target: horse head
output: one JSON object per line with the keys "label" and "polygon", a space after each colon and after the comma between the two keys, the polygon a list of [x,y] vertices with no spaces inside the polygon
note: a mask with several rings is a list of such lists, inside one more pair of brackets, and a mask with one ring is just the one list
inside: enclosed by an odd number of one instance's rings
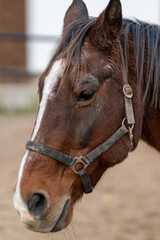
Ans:
{"label": "horse head", "polygon": [[[64,25],[61,42],[53,58],[45,71],[40,78],[39,83],[39,108],[35,124],[31,138],[31,141],[48,147],[73,158],[86,155],[113,135],[122,124],[124,112],[123,73],[122,68],[119,41],[122,30],[122,19],[121,4],[119,0],[111,0],[106,8],[97,19],[93,18],[89,18],[86,6],[82,0],[73,0],[73,2],[67,11],[64,20]],[[17,183],[15,188],[14,201],[14,205],[20,215],[22,222],[28,229],[41,232],[58,231],[68,226],[72,218],[74,205],[76,201],[82,197],[84,190],[80,177],[67,165],[37,151],[27,150],[24,156],[21,164]],[[127,133],[109,149],[96,158],[86,169],[93,187],[95,187],[97,183],[106,169],[120,162],[126,158],[130,149],[131,143]],[[136,108],[134,106],[134,112],[137,125],[134,131],[134,146],[136,146],[140,137],[142,121],[138,114],[139,102]],[[137,95],[137,90],[133,80],[131,84],[134,93],[133,104]],[[75,167],[77,172],[82,168],[82,163],[78,162]]]}

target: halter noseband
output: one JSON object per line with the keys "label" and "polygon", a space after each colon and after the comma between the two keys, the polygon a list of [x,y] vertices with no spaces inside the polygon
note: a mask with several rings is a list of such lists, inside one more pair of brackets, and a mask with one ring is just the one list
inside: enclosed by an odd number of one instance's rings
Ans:
{"label": "halter noseband", "polygon": [[[120,49],[122,64],[122,72],[124,84],[123,89],[124,98],[125,106],[125,116],[122,122],[122,126],[108,139],[100,145],[94,149],[85,156],[76,157],[72,158],[72,157],[61,152],[54,150],[54,149],[39,143],[32,141],[28,141],[26,145],[26,149],[42,154],[51,158],[70,167],[73,171],[73,172],[79,176],[82,182],[84,189],[85,194],[92,192],[93,190],[92,184],[89,176],[87,172],[87,168],[91,163],[105,152],[110,148],[120,139],[127,133],[129,133],[129,137],[131,142],[131,149],[132,151],[134,147],[133,144],[133,133],[132,133],[134,126],[135,122],[132,103],[133,91],[129,84],[128,83],[125,65],[121,46],[120,44]],[[82,168],[78,171],[77,172],[76,167],[78,163],[82,163]],[[125,121],[127,121],[128,129],[125,125]]]}

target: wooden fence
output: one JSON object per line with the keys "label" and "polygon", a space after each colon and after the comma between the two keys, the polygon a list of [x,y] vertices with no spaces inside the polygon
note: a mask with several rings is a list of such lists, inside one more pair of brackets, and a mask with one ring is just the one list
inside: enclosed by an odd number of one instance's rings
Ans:
{"label": "wooden fence", "polygon": [[[3,32],[25,32],[25,0],[0,0],[0,31]],[[24,69],[26,65],[26,56],[25,43],[24,41],[19,42],[4,38],[0,38],[0,64],[1,68],[6,68],[10,67],[13,68],[15,67],[20,69]],[[8,76],[4,75],[0,75],[0,82],[13,81],[17,80],[13,78],[12,79]]]}
{"label": "wooden fence", "polygon": [[27,72],[26,67],[26,45],[28,41],[34,41],[38,42],[40,41],[51,42],[55,43],[58,37],[52,36],[44,36],[30,35],[26,34],[26,7],[25,0],[0,0],[0,83],[17,82],[21,82],[28,81],[29,78],[35,77],[35,73],[31,73]]}

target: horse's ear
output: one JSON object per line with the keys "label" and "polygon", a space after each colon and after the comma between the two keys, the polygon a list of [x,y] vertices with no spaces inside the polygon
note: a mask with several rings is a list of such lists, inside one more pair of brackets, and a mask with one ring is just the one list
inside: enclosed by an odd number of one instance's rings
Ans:
{"label": "horse's ear", "polygon": [[87,7],[86,7],[85,3],[81,0],[73,0],[72,4],[70,6],[67,11],[65,15],[64,22],[64,30],[74,21],[80,19],[87,19],[89,18],[88,13]]}
{"label": "horse's ear", "polygon": [[91,40],[94,44],[96,46],[101,50],[105,49],[116,39],[120,32],[122,23],[122,12],[120,0],[110,0],[109,4],[107,7],[101,14],[97,19],[95,23],[91,29],[89,33],[89,36]]}

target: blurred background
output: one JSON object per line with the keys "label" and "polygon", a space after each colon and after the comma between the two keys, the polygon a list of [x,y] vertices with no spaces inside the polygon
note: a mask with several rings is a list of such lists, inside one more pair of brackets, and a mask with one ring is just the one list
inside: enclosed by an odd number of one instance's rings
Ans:
{"label": "blurred background", "polygon": [[[35,105],[37,100],[35,96],[35,78],[37,83],[38,77],[46,67],[53,54],[58,42],[63,26],[63,18],[66,10],[71,3],[71,0],[61,0],[57,1],[49,0],[14,0],[16,1],[8,0],[0,0],[0,111],[8,111],[12,112],[17,110],[21,111],[25,108],[35,109]],[[155,23],[159,23],[160,19],[159,15],[160,11],[160,4],[158,0],[138,0],[132,1],[122,0],[123,14],[124,17],[135,18]],[[90,16],[98,16],[107,5],[109,1],[105,0],[98,1],[96,0],[86,0],[85,2],[88,8]]]}
{"label": "blurred background", "polygon": [[[35,233],[31,233],[22,227],[17,215],[12,206],[12,198],[14,185],[16,181],[19,167],[24,151],[25,142],[28,140],[31,133],[38,105],[37,85],[39,76],[46,67],[55,50],[59,40],[63,25],[63,20],[65,12],[72,1],[68,0],[0,0],[0,137],[0,167],[1,171],[0,178],[1,189],[0,194],[0,240],[54,239],[105,240],[160,240],[160,193],[159,189],[160,175],[160,157],[159,153],[141,141],[139,146],[135,152],[123,163],[108,171],[102,179],[93,194],[84,197],[82,201],[78,206],[72,224],[68,229],[56,234],[50,234],[46,235]],[[122,0],[123,17],[136,18],[153,23],[160,24],[160,4],[159,0],[136,0],[132,1]],[[85,0],[90,16],[98,16],[107,5],[109,0]]]}

